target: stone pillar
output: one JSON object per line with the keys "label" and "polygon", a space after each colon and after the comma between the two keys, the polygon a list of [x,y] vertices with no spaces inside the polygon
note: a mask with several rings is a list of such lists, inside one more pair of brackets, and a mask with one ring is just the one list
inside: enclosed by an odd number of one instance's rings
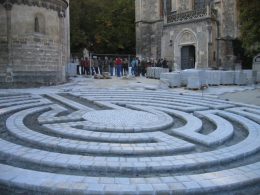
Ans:
{"label": "stone pillar", "polygon": [[67,59],[67,54],[66,50],[67,50],[65,43],[65,38],[67,38],[65,34],[65,16],[66,18],[65,12],[64,12],[60,10],[58,13],[59,19],[59,24],[60,44],[60,55],[59,66],[57,72],[59,72],[60,76],[58,78],[58,82],[64,82],[66,77],[65,68],[67,67],[65,67]]}
{"label": "stone pillar", "polygon": [[163,8],[164,22],[165,26],[167,23],[167,14],[168,16],[167,9],[167,4],[166,0],[163,0]]}
{"label": "stone pillar", "polygon": [[210,23],[207,24],[208,36],[208,47],[207,54],[208,52],[207,56],[208,60],[207,64],[208,62],[207,68],[212,67],[213,63],[212,65],[213,61],[213,57],[212,52],[213,54],[213,50],[212,43],[213,45],[212,34],[212,25],[211,27]]}
{"label": "stone pillar", "polygon": [[6,11],[6,15],[7,23],[6,21],[7,27],[7,32],[8,52],[8,64],[6,66],[6,72],[5,81],[8,82],[13,82],[13,66],[12,49],[12,30],[11,17],[11,13],[13,4],[9,1],[11,0],[6,0],[4,4],[2,5],[5,7]]}
{"label": "stone pillar", "polygon": [[[69,5],[67,9],[66,12],[66,31],[65,29],[66,35],[66,42],[67,50],[66,55],[67,59],[66,66],[67,64],[67,67],[70,62],[70,14]],[[68,4],[69,4],[69,0],[67,0]]]}

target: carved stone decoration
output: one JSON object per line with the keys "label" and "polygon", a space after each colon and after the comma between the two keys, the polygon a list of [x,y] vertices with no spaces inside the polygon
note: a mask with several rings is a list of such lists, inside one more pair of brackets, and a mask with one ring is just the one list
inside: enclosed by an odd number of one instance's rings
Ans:
{"label": "carved stone decoration", "polygon": [[12,9],[12,5],[13,5],[11,1],[9,0],[4,0],[6,1],[1,2],[3,1],[0,1],[0,5],[1,3],[6,10],[11,10]]}
{"label": "carved stone decoration", "polygon": [[180,44],[195,43],[196,41],[196,39],[192,33],[188,31],[184,31],[181,37],[179,42]]}
{"label": "carved stone decoration", "polygon": [[[68,2],[65,0],[0,0],[0,4],[1,4],[8,10],[12,9],[13,4],[22,4],[30,6],[34,6],[41,7],[48,9],[50,9],[54,10],[58,12],[59,16],[62,15],[62,17],[65,17],[65,10],[66,10],[68,6]],[[63,14],[60,13],[63,12]]]}
{"label": "carved stone decoration", "polygon": [[201,20],[207,18],[215,18],[216,16],[216,12],[213,10],[212,9],[208,16],[207,9],[205,8],[203,9],[195,10],[183,12],[178,13],[174,12],[168,15],[167,18],[167,23],[182,23],[193,20]]}
{"label": "carved stone decoration", "polygon": [[181,12],[189,10],[188,9],[188,2],[186,0],[183,0],[179,1],[179,11]]}
{"label": "carved stone decoration", "polygon": [[66,16],[65,11],[60,10],[59,12],[58,10],[58,16],[61,18],[65,18]]}

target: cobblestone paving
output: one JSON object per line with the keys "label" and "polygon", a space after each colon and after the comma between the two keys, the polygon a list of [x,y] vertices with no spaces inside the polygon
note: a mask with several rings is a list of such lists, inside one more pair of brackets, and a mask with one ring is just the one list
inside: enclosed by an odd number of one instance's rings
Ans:
{"label": "cobblestone paving", "polygon": [[29,94],[5,95],[0,97],[0,193],[41,194],[88,194],[115,195],[134,194],[138,195],[171,194],[235,194],[239,192],[247,194],[255,194],[260,193],[260,107],[215,99],[205,96],[179,94],[170,92],[150,91],[118,90],[105,90],[91,89],[87,91],[59,94],[33,95]]}

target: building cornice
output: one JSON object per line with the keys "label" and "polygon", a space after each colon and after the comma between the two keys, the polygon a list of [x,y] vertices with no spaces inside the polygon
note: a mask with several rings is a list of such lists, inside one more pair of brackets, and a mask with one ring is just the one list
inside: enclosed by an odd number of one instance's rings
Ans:
{"label": "building cornice", "polygon": [[57,11],[60,17],[64,17],[65,16],[65,12],[68,7],[68,2],[65,0],[0,0],[0,4],[4,6],[6,9],[7,10],[11,10],[13,5],[15,4],[22,5],[34,6],[41,7],[48,9],[54,10]]}
{"label": "building cornice", "polygon": [[156,20],[143,20],[135,21],[135,24],[143,23],[148,24],[152,24],[160,22],[163,22],[163,19],[160,19]]}

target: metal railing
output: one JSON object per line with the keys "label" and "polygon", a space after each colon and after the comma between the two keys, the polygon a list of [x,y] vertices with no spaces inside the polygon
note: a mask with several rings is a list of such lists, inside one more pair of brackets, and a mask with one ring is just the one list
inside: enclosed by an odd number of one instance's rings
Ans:
{"label": "metal railing", "polygon": [[195,20],[200,19],[212,17],[210,18],[217,18],[217,10],[213,9],[208,8],[210,7],[204,7],[206,8],[194,10],[181,13],[172,13],[167,16],[167,23],[174,23],[185,22],[191,20]]}

